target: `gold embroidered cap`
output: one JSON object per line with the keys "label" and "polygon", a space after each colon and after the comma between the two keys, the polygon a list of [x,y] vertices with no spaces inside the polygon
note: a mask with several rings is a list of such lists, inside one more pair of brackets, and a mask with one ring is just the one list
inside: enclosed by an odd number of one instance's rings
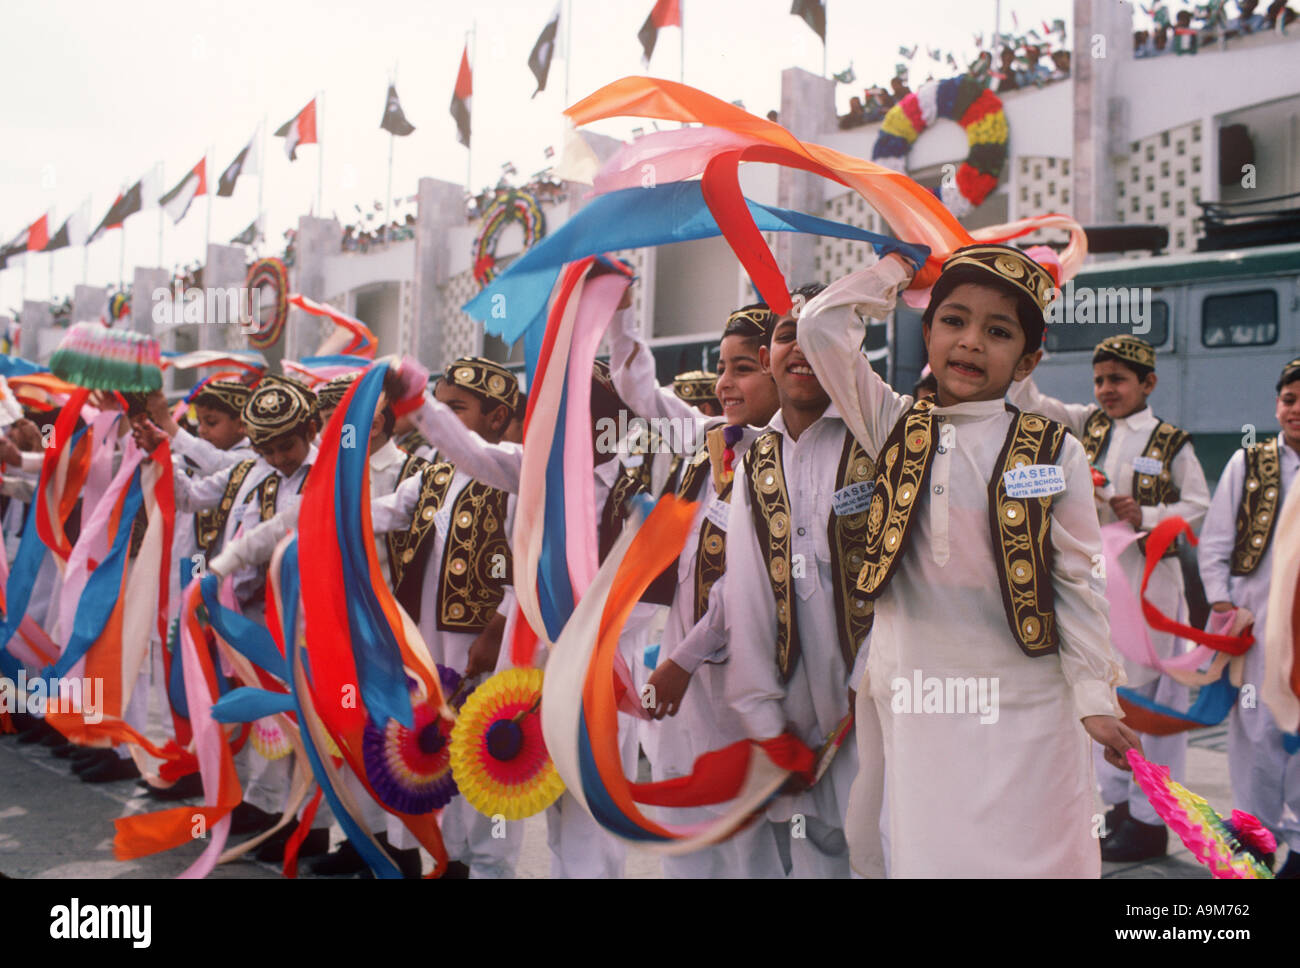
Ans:
{"label": "gold embroidered cap", "polygon": [[680,373],[674,378],[673,391],[678,398],[691,404],[706,403],[712,403],[720,406],[715,390],[717,381],[716,375],[699,370]]}
{"label": "gold embroidered cap", "polygon": [[215,403],[226,409],[231,410],[236,416],[240,415],[251,393],[250,387],[236,380],[222,379],[214,379],[206,382],[198,391],[191,402],[196,405],[203,405]]}
{"label": "gold embroidered cap", "polygon": [[722,335],[741,335],[747,337],[759,337],[769,341],[779,317],[768,308],[751,306],[735,310],[729,316]]}
{"label": "gold embroidered cap", "polygon": [[256,446],[297,430],[317,414],[316,398],[312,391],[297,380],[275,374],[269,374],[263,378],[250,395],[243,409],[243,422],[250,441]]}
{"label": "gold embroidered cap", "polygon": [[454,361],[447,367],[445,378],[449,384],[462,388],[490,402],[506,405],[512,413],[516,410],[519,396],[518,380],[514,374],[500,364],[481,357],[464,357]]}
{"label": "gold embroidered cap", "polygon": [[1300,357],[1292,360],[1283,367],[1276,389],[1279,394],[1284,386],[1289,383],[1300,378]]}
{"label": "gold embroidered cap", "polygon": [[1050,273],[1040,264],[1015,247],[1001,244],[984,243],[960,247],[953,252],[943,265],[940,278],[956,267],[966,265],[981,269],[1012,285],[1030,297],[1041,312],[1045,312],[1054,295],[1055,283]]}
{"label": "gold embroidered cap", "polygon": [[319,386],[316,393],[318,407],[322,410],[333,410],[337,408],[348,391],[360,374],[354,372],[334,377]]}
{"label": "gold embroidered cap", "polygon": [[1153,346],[1140,338],[1129,335],[1117,335],[1105,339],[1098,344],[1094,352],[1093,361],[1096,362],[1098,354],[1107,353],[1134,364],[1154,370],[1156,366],[1156,353]]}

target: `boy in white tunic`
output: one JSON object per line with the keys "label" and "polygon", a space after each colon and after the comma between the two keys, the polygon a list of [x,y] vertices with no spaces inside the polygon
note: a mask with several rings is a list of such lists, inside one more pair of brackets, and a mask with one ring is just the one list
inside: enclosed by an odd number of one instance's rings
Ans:
{"label": "boy in white tunic", "polygon": [[841,415],[879,467],[867,514],[867,537],[858,589],[875,598],[875,619],[865,677],[858,682],[856,713],[860,765],[847,822],[854,869],[866,877],[886,873],[880,830],[882,794],[888,792],[889,875],[898,877],[1099,876],[1088,734],[1105,746],[1115,766],[1138,739],[1117,717],[1116,687],[1123,670],[1110,648],[1103,588],[1091,575],[1101,540],[1083,448],[1058,424],[1010,409],[1003,398],[1012,381],[1026,377],[1038,361],[1052,279],[1039,265],[1009,246],[976,245],[959,248],[946,262],[923,318],[923,333],[938,388],[936,405],[891,391],[860,352],[864,318],[884,318],[912,273],[897,255],[841,279],[806,306],[799,322],[799,342]]}
{"label": "boy in white tunic", "polygon": [[[724,466],[725,441],[714,440],[712,460],[707,435],[722,436],[724,427],[763,427],[780,406],[768,363],[771,334],[777,318],[764,304],[751,304],[730,314],[721,341],[717,375],[706,381],[699,375],[679,375],[670,391],[657,386],[651,350],[632,329],[630,313],[619,313],[610,329],[611,373],[616,391],[642,417],[667,419],[696,450],[685,454],[675,482],[677,495],[700,505],[672,577],[674,585],[656,667],[647,684],[653,721],[641,737],[656,781],[689,774],[699,756],[745,737],[743,724],[722,698],[723,664],[727,659],[721,590],[724,578],[727,513],[734,471]],[[772,829],[759,822],[717,845],[680,857],[664,857],[665,877],[766,877],[783,875]],[[683,823],[709,820],[715,809],[673,810],[668,818]],[[732,465],[737,467],[755,434],[752,428],[732,445]],[[716,402],[725,416],[711,415],[696,406]]]}
{"label": "boy in white tunic", "polygon": [[[1300,462],[1300,361],[1300,357],[1286,364],[1277,385],[1276,415],[1282,434],[1234,453],[1220,479],[1200,535],[1198,562],[1206,594],[1216,613],[1236,611],[1233,633],[1252,623],[1255,643],[1244,656],[1239,681],[1254,684],[1258,693],[1265,677],[1265,625],[1274,557],[1275,525],[1285,499],[1295,486]],[[1290,879],[1300,877],[1300,753],[1290,755],[1283,746],[1282,731],[1266,702],[1234,703],[1229,720],[1229,767],[1235,807],[1253,814],[1291,849],[1277,877]]]}
{"label": "boy in white tunic", "polygon": [[[1023,409],[1042,414],[1067,426],[1080,440],[1091,463],[1100,469],[1110,483],[1096,499],[1102,525],[1123,522],[1136,531],[1148,532],[1167,517],[1181,517],[1197,530],[1209,505],[1209,490],[1188,434],[1155,416],[1147,400],[1156,387],[1156,355],[1153,346],[1130,334],[1103,339],[1093,354],[1094,385],[1098,404],[1069,405],[1039,392],[1032,377],[1013,384],[1007,399]],[[1168,830],[1130,775],[1107,764],[1094,750],[1094,761],[1104,802],[1115,806],[1105,819],[1108,833],[1102,840],[1102,860],[1133,863],[1166,854]],[[1187,615],[1183,573],[1173,547],[1152,571],[1146,597],[1166,615],[1180,621]],[[1188,708],[1188,687],[1146,665],[1123,658],[1129,687],[1158,703],[1180,709]],[[1144,750],[1153,762],[1169,767],[1174,781],[1184,779],[1188,734],[1181,732],[1162,736],[1140,733]],[[1137,541],[1124,549],[1118,560],[1134,596],[1140,595],[1146,561],[1144,541]],[[1165,661],[1183,653],[1182,641],[1172,634],[1152,628],[1147,630],[1156,653]]]}
{"label": "boy in white tunic", "polygon": [[[854,589],[865,517],[864,491],[875,470],[870,456],[854,439],[809,364],[796,337],[797,319],[787,314],[775,324],[768,358],[782,407],[749,447],[733,488],[726,540],[725,621],[730,659],[724,671],[724,694],[754,740],[785,742],[807,756],[822,749],[851,713],[850,691],[865,658],[872,608]],[[806,776],[770,805],[766,814],[788,846],[791,877],[849,877],[850,867],[844,827],[849,790],[858,764],[852,735],[845,738],[825,775],[808,789]],[[813,296],[820,286],[795,292],[798,302]]]}

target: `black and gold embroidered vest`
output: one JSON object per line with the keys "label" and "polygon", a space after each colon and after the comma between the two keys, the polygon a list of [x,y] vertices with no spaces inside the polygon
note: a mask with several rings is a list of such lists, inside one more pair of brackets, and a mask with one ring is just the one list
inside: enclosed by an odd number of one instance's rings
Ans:
{"label": "black and gold embroidered vest", "polygon": [[415,454],[416,451],[430,446],[429,442],[418,429],[412,429],[394,440],[395,445],[400,449],[409,454]]}
{"label": "black and gold embroidered vest", "polygon": [[[999,586],[1011,631],[1025,655],[1036,656],[1055,653],[1059,648],[1051,574],[1052,551],[1050,542],[1051,497],[1010,498],[1006,491],[1003,474],[1023,465],[1056,463],[1067,431],[1065,427],[1036,414],[1022,413],[1008,405],[1014,417],[988,489],[990,528]],[[905,554],[914,519],[913,513],[927,485],[939,437],[930,401],[920,401],[898,421],[882,449],[874,488],[867,514],[864,563],[856,588],[872,601],[883,593]]]}
{"label": "black and gold embroidered vest", "polygon": [[[1180,492],[1172,477],[1172,465],[1179,451],[1191,439],[1189,434],[1173,425],[1157,418],[1158,422],[1147,442],[1141,456],[1160,461],[1163,469],[1157,474],[1134,473],[1132,495],[1140,506],[1152,506],[1179,501]],[[1114,422],[1099,408],[1086,420],[1082,442],[1090,463],[1095,464],[1103,457],[1110,440]]]}
{"label": "black and gold embroidered vest", "polygon": [[[782,456],[784,436],[772,430],[759,436],[746,454],[746,483],[759,545],[762,551],[774,600],[777,624],[776,661],[781,681],[788,682],[799,660],[801,649],[793,584],[790,502],[785,480]],[[852,586],[857,572],[850,569],[850,555],[863,544],[866,511],[842,516],[833,513],[827,523],[838,624],[837,631],[841,654],[847,668],[852,668],[858,649],[869,632],[873,618],[871,604]],[[836,477],[836,490],[870,481],[875,467],[847,430]],[[804,563],[804,567],[817,567],[815,563]]]}
{"label": "black and gold embroidered vest", "polygon": [[[714,585],[725,571],[726,531],[706,515],[702,522],[697,542],[694,570],[692,622],[697,624],[707,611],[709,595]],[[686,501],[699,501],[704,482],[712,475],[712,452],[707,445],[702,447],[683,472],[676,495]],[[730,499],[733,483],[729,480],[715,497],[718,502],[728,504]],[[722,428],[714,428],[709,434],[721,433]]]}
{"label": "black and gold embroidered vest", "polygon": [[413,473],[420,473],[420,490],[408,530],[387,532],[386,539],[390,568],[390,581],[396,598],[415,622],[420,622],[422,591],[431,544],[428,539],[433,532],[435,516],[445,499],[454,475],[454,466],[448,462],[429,463],[411,455],[404,464],[399,477],[399,484]]}
{"label": "black and gold embroidered vest", "polygon": [[1276,437],[1270,441],[1245,448],[1243,488],[1236,518],[1235,542],[1231,560],[1230,574],[1237,576],[1249,575],[1255,571],[1266,554],[1272,538],[1278,510],[1282,502],[1282,487],[1280,453],[1280,438]]}
{"label": "black and gold embroidered vest", "polygon": [[255,459],[246,459],[235,465],[232,469],[220,502],[216,508],[200,511],[195,514],[195,538],[198,549],[209,560],[218,550],[231,511],[243,482],[256,463]]}

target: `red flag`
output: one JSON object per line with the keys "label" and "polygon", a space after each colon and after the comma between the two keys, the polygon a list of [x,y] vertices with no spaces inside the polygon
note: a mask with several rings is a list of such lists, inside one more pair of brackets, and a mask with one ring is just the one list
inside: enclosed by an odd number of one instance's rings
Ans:
{"label": "red flag", "polygon": [[451,113],[456,122],[459,142],[468,147],[470,143],[471,126],[472,74],[468,58],[468,44],[463,51],[450,108]]}
{"label": "red flag", "polygon": [[194,198],[207,193],[206,180],[206,155],[173,189],[159,199],[159,204],[172,218],[174,223],[178,223],[185,216]]}
{"label": "red flag", "polygon": [[656,44],[659,29],[668,26],[682,27],[681,0],[656,0],[655,5],[637,35],[644,52],[644,61],[648,65]]}
{"label": "red flag", "polygon": [[39,218],[36,222],[32,223],[28,230],[27,251],[38,251],[44,248],[49,242],[48,223],[48,213]]}
{"label": "red flag", "polygon": [[290,160],[296,160],[296,147],[306,144],[317,144],[316,103],[314,97],[295,117],[277,129],[274,136],[286,138],[285,148]]}

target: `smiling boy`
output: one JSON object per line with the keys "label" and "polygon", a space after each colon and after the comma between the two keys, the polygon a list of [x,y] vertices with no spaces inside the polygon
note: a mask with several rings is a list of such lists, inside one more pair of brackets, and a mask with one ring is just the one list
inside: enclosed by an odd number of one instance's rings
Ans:
{"label": "smiling boy", "polygon": [[[1119,722],[1114,689],[1123,675],[1109,644],[1105,604],[1090,572],[1101,543],[1083,448],[1058,424],[1007,406],[1005,391],[1037,365],[1052,280],[1044,269],[1013,247],[983,244],[960,248],[947,259],[923,317],[923,334],[938,393],[933,403],[894,393],[860,353],[864,318],[884,318],[912,273],[896,255],[840,280],[806,306],[798,327],[799,343],[843,419],[866,451],[879,457],[867,515],[865,555],[856,589],[875,600],[875,624],[856,704],[860,767],[846,825],[855,871],[873,877],[886,871],[880,833],[882,794],[888,790],[889,874],[896,877],[1099,876],[1087,734],[1107,748],[1107,759],[1118,766],[1137,737]],[[997,722],[982,723],[978,712],[894,715],[892,683],[919,670],[924,677],[997,677],[1000,699]],[[1022,497],[1009,495],[1004,473],[1033,465],[1056,465],[1056,483]]]}

